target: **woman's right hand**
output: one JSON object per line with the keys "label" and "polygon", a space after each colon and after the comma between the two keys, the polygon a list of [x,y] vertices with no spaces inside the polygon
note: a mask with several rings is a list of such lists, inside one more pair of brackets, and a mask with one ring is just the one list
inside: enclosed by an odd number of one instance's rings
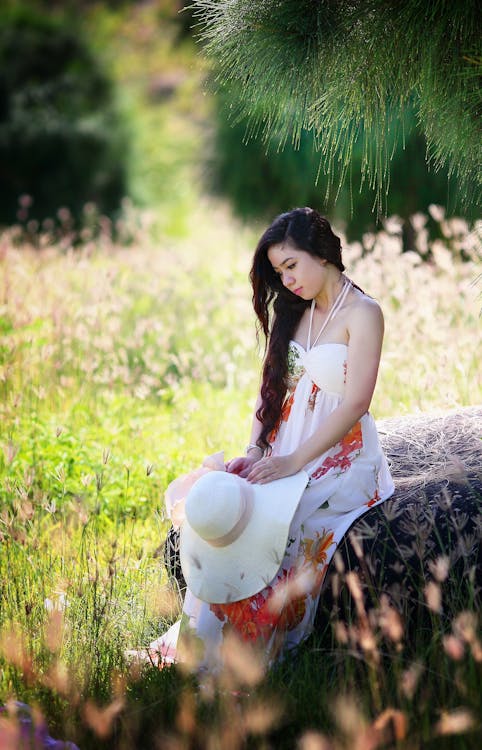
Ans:
{"label": "woman's right hand", "polygon": [[232,459],[225,464],[227,472],[236,474],[244,478],[246,478],[254,465],[262,456],[259,452],[253,450],[247,456],[237,457]]}

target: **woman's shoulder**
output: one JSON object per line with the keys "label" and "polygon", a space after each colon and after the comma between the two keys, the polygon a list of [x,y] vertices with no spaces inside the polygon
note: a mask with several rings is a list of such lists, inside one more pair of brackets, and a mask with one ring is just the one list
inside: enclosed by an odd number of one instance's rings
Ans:
{"label": "woman's shoulder", "polygon": [[353,288],[347,308],[347,320],[349,328],[370,327],[383,328],[384,322],[383,313],[380,305],[377,300],[357,288]]}
{"label": "woman's shoulder", "polygon": [[356,309],[357,312],[361,311],[365,311],[369,314],[376,314],[378,310],[381,314],[381,307],[378,301],[367,293],[358,288],[353,286],[349,297],[347,306],[351,309]]}

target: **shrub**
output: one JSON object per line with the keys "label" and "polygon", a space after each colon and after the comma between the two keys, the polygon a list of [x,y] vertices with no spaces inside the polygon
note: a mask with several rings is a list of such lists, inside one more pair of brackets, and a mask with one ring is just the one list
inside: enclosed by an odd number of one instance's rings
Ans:
{"label": "shrub", "polygon": [[[79,31],[68,20],[38,11],[26,5],[10,5],[0,10],[0,223],[6,224],[33,218],[39,220],[55,216],[59,207],[68,207],[74,218],[79,217],[85,202],[94,202],[103,213],[112,213],[117,207],[124,192],[124,157],[126,144],[115,111],[111,84],[100,68]],[[27,200],[19,210],[19,198],[23,195],[31,196]]]}

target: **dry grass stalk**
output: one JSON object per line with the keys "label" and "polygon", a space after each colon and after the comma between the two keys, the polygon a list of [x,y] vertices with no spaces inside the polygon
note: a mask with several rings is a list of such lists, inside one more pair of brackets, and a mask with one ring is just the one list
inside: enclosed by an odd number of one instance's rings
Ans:
{"label": "dry grass stalk", "polygon": [[417,661],[413,663],[403,672],[401,680],[401,688],[402,694],[410,700],[412,699],[415,693],[424,670],[424,665]]}
{"label": "dry grass stalk", "polygon": [[440,586],[436,582],[430,581],[424,588],[424,594],[427,605],[432,611],[438,614],[442,613],[442,598]]}
{"label": "dry grass stalk", "polygon": [[246,732],[255,735],[261,735],[265,734],[278,724],[281,718],[282,713],[280,708],[275,703],[257,700],[255,705],[252,705],[246,709],[243,718],[243,723]]}
{"label": "dry grass stalk", "polygon": [[45,630],[45,644],[51,653],[57,653],[61,649],[64,633],[64,619],[63,612],[54,609],[49,614]]}
{"label": "dry grass stalk", "polygon": [[395,741],[397,742],[402,740],[406,737],[407,729],[407,720],[406,716],[402,711],[392,708],[387,708],[377,717],[372,726],[379,735],[379,739],[378,744],[384,744]]}
{"label": "dry grass stalk", "polygon": [[439,556],[436,560],[429,563],[429,569],[436,581],[440,583],[444,581],[447,577],[449,572],[450,562],[449,558],[446,556]]}
{"label": "dry grass stalk", "polygon": [[11,624],[0,633],[0,654],[3,654],[6,660],[21,672],[27,685],[35,683],[36,674],[34,668],[33,661],[27,650],[24,639],[20,634],[20,629]]}
{"label": "dry grass stalk", "polygon": [[475,727],[475,720],[471,712],[465,708],[459,708],[452,711],[443,712],[440,718],[434,728],[435,735],[448,735],[464,733],[471,730]]}
{"label": "dry grass stalk", "polygon": [[77,705],[79,701],[79,696],[75,688],[67,667],[62,661],[55,661],[49,668],[46,673],[42,678],[42,682],[45,686],[63,696],[68,697],[71,705]]}
{"label": "dry grass stalk", "polygon": [[[482,412],[480,407],[472,406],[463,408],[458,405],[456,411],[449,411],[434,413],[429,420],[426,414],[397,417],[377,421],[377,426],[385,453],[392,459],[391,468],[397,490],[397,498],[404,500],[411,498],[416,491],[423,490],[429,483],[440,483],[443,487],[449,481],[458,483],[462,486],[468,482],[469,476],[479,473],[482,459],[482,449],[480,443],[480,423]],[[445,580],[437,578],[437,574],[443,575],[445,568],[445,561],[443,557],[435,562],[433,574],[436,580]],[[449,495],[446,499],[447,510],[451,506],[451,499]],[[403,461],[398,460],[403,455]]]}
{"label": "dry grass stalk", "polygon": [[221,652],[223,667],[234,680],[235,684],[253,687],[261,682],[265,674],[266,666],[265,659],[262,652],[247,643],[245,643],[233,633],[227,633],[223,641]]}
{"label": "dry grass stalk", "polygon": [[87,700],[83,707],[82,711],[84,720],[87,726],[99,737],[104,739],[110,736],[112,732],[114,722],[124,707],[125,703],[124,698],[117,698],[108,705],[104,707],[99,707],[92,700]]}
{"label": "dry grass stalk", "polygon": [[378,622],[381,630],[384,635],[393,642],[398,643],[402,640],[404,633],[404,627],[399,613],[394,607],[390,605],[388,595],[384,594],[380,598],[380,607],[378,613]]}
{"label": "dry grass stalk", "polygon": [[453,635],[447,635],[443,637],[443,646],[445,651],[452,660],[457,661],[462,660],[465,654],[465,647],[464,643],[460,639]]}
{"label": "dry grass stalk", "polygon": [[196,706],[193,692],[189,689],[184,689],[181,695],[179,703],[179,709],[176,718],[176,726],[181,735],[190,736],[194,735],[196,728]]}
{"label": "dry grass stalk", "polygon": [[298,740],[297,750],[334,750],[334,747],[326,737],[318,732],[311,730],[304,733]]}

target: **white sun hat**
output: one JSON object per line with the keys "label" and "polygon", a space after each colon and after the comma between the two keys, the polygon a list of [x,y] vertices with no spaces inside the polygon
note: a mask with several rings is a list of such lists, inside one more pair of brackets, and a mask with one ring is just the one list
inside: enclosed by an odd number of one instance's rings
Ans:
{"label": "white sun hat", "polygon": [[181,527],[180,540],[180,558],[182,570],[188,587],[195,596],[210,603],[224,603],[237,601],[256,594],[271,582],[280,568],[287,544],[289,528],[302,494],[309,480],[305,471],[265,484],[253,484],[237,475],[223,471],[211,471],[198,479],[187,495],[185,507],[185,519]]}

